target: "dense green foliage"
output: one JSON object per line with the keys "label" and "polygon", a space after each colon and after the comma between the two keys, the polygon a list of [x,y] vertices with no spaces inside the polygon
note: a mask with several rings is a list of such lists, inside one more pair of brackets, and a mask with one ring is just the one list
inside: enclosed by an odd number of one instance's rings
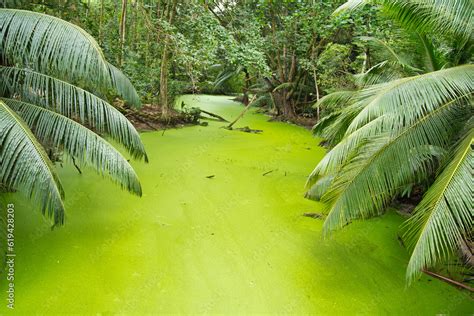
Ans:
{"label": "dense green foliage", "polygon": [[331,15],[339,2],[303,1],[184,1],[165,0],[125,1],[68,1],[61,3],[54,1],[33,1],[11,0],[10,6],[19,7],[55,15],[81,26],[96,38],[103,49],[106,58],[121,68],[131,79],[145,102],[171,108],[176,95],[192,92],[209,93],[243,93],[246,104],[249,94],[258,94],[257,105],[266,107],[275,114],[291,118],[297,115],[315,117],[327,109],[313,109],[312,105],[324,95],[342,88],[354,87],[353,75],[371,66],[370,59],[374,58],[359,36],[375,36],[397,40],[400,36],[390,31],[390,22],[379,17],[375,9],[367,8],[355,16],[342,16],[332,20]]}

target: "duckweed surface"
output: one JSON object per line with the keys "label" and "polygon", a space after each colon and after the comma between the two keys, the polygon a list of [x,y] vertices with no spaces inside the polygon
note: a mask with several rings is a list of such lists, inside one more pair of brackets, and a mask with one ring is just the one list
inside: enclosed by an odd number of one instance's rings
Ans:
{"label": "duckweed surface", "polygon": [[[69,164],[58,168],[66,192],[67,224],[51,231],[50,225],[30,203],[15,196],[3,196],[2,206],[14,201],[16,212],[15,312],[50,315],[62,313],[97,314],[204,313],[247,314],[252,313],[309,314],[392,314],[433,315],[438,313],[467,314],[474,311],[471,297],[450,286],[425,276],[407,289],[404,276],[408,255],[397,239],[396,231],[403,219],[393,213],[367,221],[354,223],[327,239],[321,237],[322,220],[301,216],[306,212],[318,212],[322,206],[303,198],[305,178],[325,152],[307,129],[284,123],[268,122],[268,117],[251,111],[235,126],[264,130],[260,135],[222,129],[223,123],[209,120],[209,126],[196,126],[142,134],[151,163],[132,162],[141,180],[144,193],[142,199],[128,194],[110,181],[87,169],[81,175]],[[243,107],[226,96],[182,96],[187,106],[197,106],[230,119],[236,117]],[[4,297],[0,312],[6,313],[6,275],[2,273],[1,289]]]}

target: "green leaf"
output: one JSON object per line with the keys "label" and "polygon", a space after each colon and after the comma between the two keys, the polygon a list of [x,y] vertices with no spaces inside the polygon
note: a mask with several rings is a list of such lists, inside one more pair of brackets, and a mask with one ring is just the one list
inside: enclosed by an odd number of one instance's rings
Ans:
{"label": "green leaf", "polygon": [[474,128],[472,124],[458,144],[449,158],[447,164],[414,211],[414,215],[404,224],[406,231],[404,235],[407,245],[412,252],[407,271],[407,277],[410,282],[418,275],[422,269],[433,266],[437,263],[448,258],[456,250],[465,239],[472,235],[474,212],[472,201],[474,188],[473,183],[473,168],[474,154],[473,150]]}
{"label": "green leaf", "polygon": [[[462,110],[462,102],[455,100],[446,103],[408,126],[378,133],[360,143],[349,157],[339,168],[337,175],[328,190],[323,196],[321,200],[329,205],[330,211],[324,226],[326,233],[335,228],[343,226],[353,219],[370,217],[381,213],[394,195],[398,193],[399,189],[409,183],[416,183],[427,176],[434,167],[432,155],[428,154],[425,148],[429,145],[433,146],[446,147],[451,137],[456,130],[457,123],[466,119],[466,112]],[[394,121],[393,117],[387,117],[386,122]]]}
{"label": "green leaf", "polygon": [[117,68],[111,64],[107,62],[108,68],[109,66],[110,75],[114,89],[120,97],[124,98],[130,105],[137,107],[141,107],[141,102],[137,92],[132,84],[128,78]]}
{"label": "green leaf", "polygon": [[317,180],[311,187],[310,189],[305,195],[306,198],[317,201],[320,201],[325,192],[327,191],[331,184],[334,179],[334,175],[326,175]]}
{"label": "green leaf", "polygon": [[317,102],[313,105],[313,109],[318,107],[332,110],[337,110],[342,108],[350,104],[353,97],[357,92],[355,91],[348,91],[342,90],[344,91],[339,91],[328,94],[323,97]]}
{"label": "green leaf", "polygon": [[338,15],[345,12],[349,11],[354,10],[367,4],[368,2],[369,4],[369,0],[349,0],[340,6],[334,11],[333,15]]}
{"label": "green leaf", "polygon": [[107,174],[124,188],[131,192],[141,196],[142,192],[139,180],[136,174],[125,158],[111,145],[98,135],[76,122],[64,116],[44,108],[27,103],[11,99],[2,98],[2,101],[19,114],[29,126],[32,126],[32,130],[35,135],[41,142],[49,144],[54,147],[61,146],[80,164],[85,164],[94,168],[102,175]]}
{"label": "green leaf", "polygon": [[425,74],[401,79],[378,85],[366,88],[358,94],[359,101],[367,104],[364,107],[348,127],[347,132],[349,134],[374,119],[388,113],[394,113],[398,115],[400,120],[409,120],[407,124],[423,116],[427,112],[434,110],[439,106],[457,98],[462,95],[470,95],[474,89],[474,65],[468,64]]}
{"label": "green leaf", "polygon": [[39,72],[53,76],[69,82],[93,82],[96,89],[105,92],[109,89],[113,89],[120,96],[132,104],[139,105],[140,101],[134,88],[128,80],[119,70],[107,63],[101,50],[95,39],[78,26],[55,17],[35,12],[13,9],[2,9],[0,11],[0,42],[1,60],[3,65],[15,65],[20,67],[31,68]]}
{"label": "green leaf", "polygon": [[0,101],[0,182],[10,188],[16,189],[34,199],[38,204],[42,206],[42,213],[54,218],[54,224],[62,224],[64,221],[64,207],[62,200],[64,193],[61,184],[52,164],[43,148],[26,124],[14,111],[7,106],[4,102]]}
{"label": "green leaf", "polygon": [[295,86],[295,82],[287,82],[283,83],[277,86],[273,89],[273,92],[275,92],[282,89],[289,89]]}
{"label": "green leaf", "polygon": [[348,11],[357,9],[368,3],[381,5],[385,13],[397,20],[405,27],[421,33],[428,33],[448,35],[453,35],[468,40],[472,40],[474,25],[474,2],[471,0],[349,0],[338,8],[334,13],[336,15]]}
{"label": "green leaf", "polygon": [[472,39],[474,26],[474,2],[471,0],[382,0],[381,2],[386,13],[406,27],[413,30],[424,34],[428,33],[440,35],[453,35],[465,39]]}
{"label": "green leaf", "polygon": [[116,109],[110,104],[91,93],[78,87],[61,80],[30,70],[13,67],[6,67],[0,66],[0,76],[4,79],[0,84],[0,95],[6,96],[18,94],[23,101],[43,106],[65,116],[79,121],[84,124],[91,127],[101,133],[107,133],[112,138],[122,144],[130,153],[135,158],[144,158],[147,162],[147,156],[139,135],[131,123]]}

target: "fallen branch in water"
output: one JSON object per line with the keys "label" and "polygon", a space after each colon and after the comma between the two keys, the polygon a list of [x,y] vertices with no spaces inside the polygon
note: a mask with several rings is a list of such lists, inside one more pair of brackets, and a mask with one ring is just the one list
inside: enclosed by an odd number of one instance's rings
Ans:
{"label": "fallen branch in water", "polygon": [[303,216],[308,217],[314,218],[315,219],[319,219],[323,218],[323,215],[319,213],[306,212],[308,213],[303,213]]}
{"label": "fallen branch in water", "polygon": [[253,133],[258,134],[263,132],[263,130],[253,129],[252,129],[247,126],[246,126],[242,128],[238,128],[234,129],[237,130],[248,133]]}
{"label": "fallen branch in water", "polygon": [[140,117],[139,115],[135,114],[134,117],[136,119],[149,127],[154,130],[158,130],[157,128],[152,125],[146,120]]}
{"label": "fallen branch in water", "polygon": [[237,118],[226,127],[228,129],[232,129],[232,126],[244,115],[255,100],[256,99],[256,95],[254,95],[251,100],[241,113],[239,114]]}
{"label": "fallen branch in water", "polygon": [[225,122],[230,122],[224,118],[223,117],[213,113],[200,109],[201,112],[206,114],[212,117],[216,118],[220,121]]}
{"label": "fallen branch in water", "polygon": [[456,286],[469,291],[472,292],[474,292],[474,288],[469,287],[469,286],[457,281],[453,280],[449,278],[430,271],[425,269],[422,269],[422,272],[433,277],[451,284],[452,285]]}
{"label": "fallen branch in water", "polygon": [[79,173],[80,174],[82,174],[82,172],[78,165],[77,165],[74,157],[72,157],[72,160],[73,164]]}
{"label": "fallen branch in water", "polygon": [[268,174],[273,172],[274,171],[276,170],[271,170],[269,171],[268,171],[262,174],[262,176],[264,176]]}

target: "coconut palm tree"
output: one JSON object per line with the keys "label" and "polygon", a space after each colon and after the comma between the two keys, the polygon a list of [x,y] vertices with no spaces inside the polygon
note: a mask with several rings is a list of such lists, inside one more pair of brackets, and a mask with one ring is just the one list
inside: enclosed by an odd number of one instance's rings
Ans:
{"label": "coconut palm tree", "polygon": [[472,99],[474,88],[474,65],[470,64],[471,55],[474,3],[470,0],[352,0],[340,7],[335,13],[356,8],[369,2],[376,4],[389,16],[394,18],[407,29],[419,35],[423,45],[429,45],[430,35],[449,36],[456,43],[448,57],[449,62],[443,65],[437,63],[433,54],[426,54],[431,66],[421,70],[416,67],[403,67],[414,73],[376,82],[357,91],[343,92],[328,96],[320,101],[332,104],[347,104],[342,110],[335,111],[315,127],[316,134],[328,140],[332,148],[316,167],[310,176],[309,183],[314,183],[309,192],[309,196],[327,203],[328,214],[323,227],[325,233],[341,227],[355,219],[363,219],[382,214],[392,200],[416,184],[425,183],[431,184],[411,216],[403,225],[403,238],[411,253],[407,271],[407,278],[410,282],[425,268],[431,267],[450,258],[473,240],[473,149],[474,125]]}
{"label": "coconut palm tree", "polygon": [[47,154],[46,148],[58,149],[65,152],[67,157],[80,165],[91,166],[101,174],[106,175],[132,193],[141,195],[141,187],[137,176],[127,161],[103,136],[118,142],[126,148],[133,158],[147,160],[146,152],[137,132],[131,124],[121,113],[105,100],[107,95],[116,94],[137,107],[140,103],[136,91],[126,77],[117,69],[106,61],[102,52],[95,40],[81,28],[60,19],[43,14],[20,10],[0,9],[0,184],[8,189],[21,192],[31,199],[57,224],[64,223],[64,192],[59,178],[51,160]]}

